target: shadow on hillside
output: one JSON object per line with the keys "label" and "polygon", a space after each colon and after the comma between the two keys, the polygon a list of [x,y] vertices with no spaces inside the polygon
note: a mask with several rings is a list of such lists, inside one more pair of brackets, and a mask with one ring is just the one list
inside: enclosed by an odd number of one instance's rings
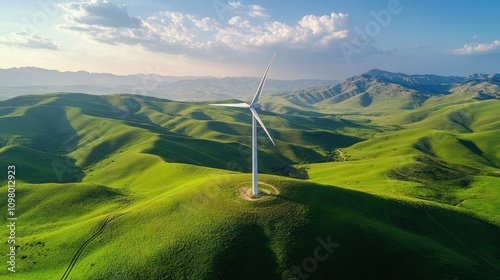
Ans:
{"label": "shadow on hillside", "polygon": [[[307,207],[309,220],[300,236],[301,240],[312,240],[310,245],[289,250],[312,254],[315,245],[314,240],[331,238],[332,242],[340,244],[323,264],[318,261],[318,269],[309,275],[320,279],[445,279],[450,275],[460,275],[465,279],[491,279],[500,272],[500,242],[497,237],[500,232],[500,227],[461,212],[416,202],[411,203],[394,199],[383,198],[361,192],[305,182],[299,185],[295,183],[287,187],[281,187],[281,194],[276,196],[297,205],[293,208]],[[292,256],[292,264],[300,264],[308,255],[298,255]],[[443,260],[448,264],[442,266]],[[292,270],[291,274],[298,275]]]}
{"label": "shadow on hillside", "polygon": [[63,107],[52,105],[43,104],[28,107],[22,116],[7,117],[0,119],[0,126],[7,127],[9,136],[5,139],[4,144],[9,148],[1,154],[9,159],[10,164],[15,164],[29,172],[23,172],[27,175],[23,180],[34,183],[39,182],[73,182],[80,181],[84,175],[83,171],[75,165],[75,159],[67,155],[76,149],[80,137],[77,132],[72,126]]}
{"label": "shadow on hillside", "polygon": [[216,255],[215,259],[213,273],[214,271],[213,279],[275,279],[277,280],[281,278],[277,271],[278,267],[277,258],[270,245],[271,241],[259,224],[246,224],[237,228],[233,234],[234,237],[230,240],[228,245],[224,251]]}
{"label": "shadow on hillside", "polygon": [[308,168],[305,166],[300,166],[288,165],[290,166],[278,167],[272,168],[273,174],[298,179],[302,179],[304,180],[309,179]]}
{"label": "shadow on hillside", "polygon": [[[143,151],[146,153],[157,155],[169,162],[183,163],[242,172],[251,172],[251,151],[250,147],[234,142],[226,143],[202,139],[198,139],[180,136],[166,135],[161,135],[159,140],[155,142],[153,147]],[[272,168],[286,166],[290,166],[294,163],[282,155],[259,150],[259,163],[261,171],[266,172],[274,173]]]}

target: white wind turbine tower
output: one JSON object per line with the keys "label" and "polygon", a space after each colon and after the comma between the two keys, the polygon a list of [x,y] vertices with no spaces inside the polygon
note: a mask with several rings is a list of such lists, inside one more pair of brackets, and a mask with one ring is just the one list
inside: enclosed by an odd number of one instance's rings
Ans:
{"label": "white wind turbine tower", "polygon": [[260,97],[262,93],[263,88],[267,78],[267,75],[276,55],[275,52],[269,63],[253,99],[250,104],[245,103],[223,104],[209,104],[215,106],[231,107],[242,108],[247,108],[251,111],[252,115],[252,194],[257,196],[258,192],[258,168],[257,145],[257,121],[264,130],[275,147],[276,145],[273,140],[265,126],[257,113],[256,109],[261,108],[261,104],[256,103]]}

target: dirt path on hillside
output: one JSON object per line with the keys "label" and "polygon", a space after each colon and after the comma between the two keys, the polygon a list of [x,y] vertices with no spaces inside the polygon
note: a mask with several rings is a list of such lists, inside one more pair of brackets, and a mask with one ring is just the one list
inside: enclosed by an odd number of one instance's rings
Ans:
{"label": "dirt path on hillside", "polygon": [[76,253],[72,259],[61,279],[62,280],[68,279],[69,275],[74,267],[78,259],[83,251],[87,245],[97,237],[101,235],[108,223],[128,213],[128,212],[124,213],[121,213],[114,216],[109,215],[104,219],[102,224],[98,231],[88,239],[81,245]]}
{"label": "dirt path on hillside", "polygon": [[343,161],[347,161],[347,160],[343,153],[341,153],[343,152],[338,149],[336,150],[343,159]]}

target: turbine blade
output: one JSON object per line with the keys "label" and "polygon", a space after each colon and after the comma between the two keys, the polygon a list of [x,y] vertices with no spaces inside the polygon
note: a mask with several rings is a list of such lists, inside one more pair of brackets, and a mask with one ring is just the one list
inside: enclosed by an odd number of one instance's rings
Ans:
{"label": "turbine blade", "polygon": [[269,138],[275,147],[276,145],[269,133],[259,116],[257,112],[254,108],[250,106],[249,109],[251,110],[252,114],[259,123],[266,133]]}
{"label": "turbine blade", "polygon": [[229,107],[244,108],[249,108],[250,106],[249,104],[245,103],[234,103],[230,104],[210,104],[208,105],[215,106]]}
{"label": "turbine blade", "polygon": [[276,52],[275,52],[272,57],[263,76],[258,88],[254,97],[250,105],[252,105],[256,103],[260,97],[262,93],[263,88],[266,81],[269,70],[275,58],[276,54]]}

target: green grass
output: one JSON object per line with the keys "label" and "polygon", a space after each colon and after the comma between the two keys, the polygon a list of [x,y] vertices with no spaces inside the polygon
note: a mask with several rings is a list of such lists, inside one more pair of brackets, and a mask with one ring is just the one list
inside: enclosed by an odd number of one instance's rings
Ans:
{"label": "green grass", "polygon": [[[310,164],[308,172],[309,178],[313,181],[395,198],[408,197],[422,199],[451,205],[469,210],[473,215],[478,215],[498,225],[500,217],[495,211],[498,204],[494,189],[498,184],[498,173],[500,165],[498,143],[495,139],[500,139],[500,129],[497,118],[493,117],[498,104],[497,100],[467,102],[456,105],[465,95],[459,95],[457,101],[448,96],[429,105],[424,104],[421,109],[410,114],[421,116],[405,126],[402,130],[379,133],[375,137],[341,150],[349,161],[345,162],[339,156],[336,163]],[[402,125],[401,118],[392,118],[392,124]],[[376,117],[377,122],[387,123],[390,118],[383,119]],[[492,191],[490,195],[486,195],[486,191]],[[477,193],[484,194],[478,197]]]}
{"label": "green grass", "polygon": [[[237,196],[235,189],[248,181],[248,175],[212,172],[201,168],[198,179],[192,176],[193,171],[179,165],[176,174],[182,184],[173,183],[155,188],[154,193],[138,185],[119,190],[103,186],[83,184],[65,185],[19,185],[19,194],[31,207],[20,207],[18,219],[25,222],[19,227],[20,256],[27,256],[19,264],[19,277],[55,279],[61,276],[78,246],[95,231],[107,213],[128,213],[109,224],[104,233],[88,246],[72,272],[72,279],[167,278],[212,279],[240,277],[247,280],[260,276],[269,279],[279,279],[281,274],[292,274],[292,267],[311,255],[317,244],[316,238],[329,238],[340,245],[326,262],[313,275],[318,278],[331,277],[345,278],[376,277],[416,279],[433,275],[443,277],[457,272],[471,279],[480,279],[500,269],[494,262],[494,252],[485,244],[495,244],[499,229],[463,213],[436,206],[421,207],[415,202],[382,198],[362,193],[279,177],[262,176],[264,180],[278,187],[281,193],[270,199],[254,202],[246,201]],[[139,178],[145,186],[153,184],[147,172]],[[328,269],[331,265],[345,268],[338,272]],[[379,267],[392,268],[383,271]],[[168,173],[164,178],[172,178]]]}
{"label": "green grass", "polygon": [[[497,100],[470,101],[467,94],[432,98],[410,109],[408,99],[389,99],[390,95],[373,96],[369,107],[366,98],[350,99],[328,106],[322,101],[302,107],[297,104],[311,102],[310,95],[278,109],[279,96],[273,98],[276,111],[261,114],[277,143],[277,147],[272,146],[264,134],[259,135],[259,153],[261,180],[276,186],[281,193],[263,200],[249,202],[238,196],[238,189],[250,182],[250,114],[239,110],[222,110],[202,102],[190,103],[127,95],[94,96],[56,93],[44,96],[26,96],[0,102],[0,169],[12,163],[17,167],[18,267],[15,279],[60,279],[79,247],[99,229],[108,215],[125,214],[109,223],[101,235],[87,245],[70,275],[70,279],[284,279],[295,279],[294,266],[301,266],[305,259],[313,257],[319,238],[340,244],[310,275],[311,279],[490,279],[499,274],[500,223],[498,194],[500,157],[498,145],[500,123],[496,116]],[[7,189],[0,186],[0,197],[6,197]],[[342,110],[347,114],[341,117],[330,110]],[[6,211],[1,211],[0,218],[6,219]],[[311,111],[314,106],[322,109],[318,112]],[[301,181],[288,177],[309,178]],[[5,242],[0,250],[7,251]],[[0,276],[8,277],[5,269]]]}

